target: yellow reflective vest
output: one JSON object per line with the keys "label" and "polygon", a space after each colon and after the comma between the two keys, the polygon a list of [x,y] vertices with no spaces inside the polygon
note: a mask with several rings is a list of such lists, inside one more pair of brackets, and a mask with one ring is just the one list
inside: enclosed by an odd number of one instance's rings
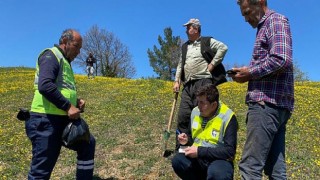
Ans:
{"label": "yellow reflective vest", "polygon": [[223,138],[225,133],[226,128],[231,119],[234,114],[235,113],[224,104],[220,102],[220,107],[218,110],[217,115],[208,121],[204,129],[203,130],[201,124],[202,126],[203,119],[200,115],[200,111],[199,111],[198,107],[195,107],[192,112],[191,117],[191,121],[192,137],[194,140],[193,146],[212,147],[216,147],[223,146],[224,144]]}
{"label": "yellow reflective vest", "polygon": [[[58,76],[56,79],[55,83],[58,89],[62,94],[64,97],[70,101],[72,105],[76,106],[77,104],[77,96],[75,83],[74,74],[70,64],[64,57],[57,47],[52,47],[54,48],[46,49],[41,52],[38,59],[39,59],[42,54],[46,51],[48,50],[52,51],[60,65]],[[31,112],[43,113],[47,114],[58,115],[67,115],[67,112],[63,110],[58,108],[44,97],[44,96],[39,93],[38,87],[39,69],[38,63],[37,61],[36,69],[34,85],[35,92],[31,107]]]}

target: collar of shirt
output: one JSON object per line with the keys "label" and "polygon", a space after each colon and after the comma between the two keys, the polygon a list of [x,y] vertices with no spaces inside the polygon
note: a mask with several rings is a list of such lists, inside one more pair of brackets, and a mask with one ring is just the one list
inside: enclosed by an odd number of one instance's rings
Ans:
{"label": "collar of shirt", "polygon": [[208,122],[218,115],[219,110],[220,112],[220,106],[221,108],[219,101],[218,103],[218,107],[215,112],[213,116],[205,118],[206,117],[202,117],[203,119],[203,121],[201,125],[201,126],[204,130]]}
{"label": "collar of shirt", "polygon": [[258,27],[260,27],[269,16],[275,12],[272,10],[270,10],[268,9],[264,16],[261,18],[258,24]]}
{"label": "collar of shirt", "polygon": [[212,119],[217,116],[219,112],[221,107],[221,103],[219,102],[218,101],[218,106],[213,116],[207,117],[202,117],[204,121],[208,121]]}
{"label": "collar of shirt", "polygon": [[200,42],[201,40],[201,36],[199,36],[199,38],[194,41],[192,41],[188,40],[188,44],[192,44],[196,42]]}
{"label": "collar of shirt", "polygon": [[54,44],[54,47],[58,48],[58,49],[67,60],[69,63],[71,62],[68,58],[67,59],[63,51],[59,46],[58,44]]}

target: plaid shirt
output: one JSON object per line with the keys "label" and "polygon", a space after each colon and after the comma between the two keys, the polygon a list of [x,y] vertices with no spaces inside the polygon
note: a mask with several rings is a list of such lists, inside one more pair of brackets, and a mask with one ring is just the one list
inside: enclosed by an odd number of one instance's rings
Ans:
{"label": "plaid shirt", "polygon": [[292,38],[288,19],[282,15],[270,10],[268,10],[258,24],[256,38],[252,57],[249,68],[249,71],[252,77],[248,84],[248,90],[246,98],[246,102],[257,102],[262,101],[271,103],[279,107],[288,109],[292,112],[294,108],[294,83],[293,74],[292,51]]}

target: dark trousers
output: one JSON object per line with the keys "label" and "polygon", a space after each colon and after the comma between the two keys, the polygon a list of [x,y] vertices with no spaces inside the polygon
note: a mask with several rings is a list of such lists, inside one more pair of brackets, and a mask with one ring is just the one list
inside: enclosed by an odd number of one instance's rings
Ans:
{"label": "dark trousers", "polygon": [[[197,106],[197,103],[195,93],[199,87],[203,86],[207,84],[213,84],[212,79],[200,79],[198,80],[193,80],[186,83],[183,88],[181,96],[181,100],[179,108],[177,124],[177,129],[181,130],[180,131],[180,132],[185,133],[190,136],[191,134],[190,118],[192,109]],[[176,141],[176,151],[179,147],[179,143],[180,142]]]}
{"label": "dark trousers", "polygon": [[247,128],[246,142],[242,154],[242,158],[239,164],[239,169],[242,179],[258,180],[262,179],[262,171],[264,170],[269,179],[287,179],[286,174],[285,149],[285,142],[286,124],[291,115],[289,110],[277,107],[269,103],[249,103],[248,106],[247,120],[246,124]]}
{"label": "dark trousers", "polygon": [[175,172],[181,179],[186,180],[200,180],[204,179],[213,180],[232,180],[233,178],[234,168],[233,163],[228,161],[222,160],[217,160],[213,161],[210,163],[206,164],[201,162],[196,158],[190,158],[181,153],[177,153],[172,160],[172,166]]}
{"label": "dark trousers", "polygon": [[[26,133],[31,141],[32,145],[32,159],[28,176],[28,180],[39,179],[50,179],[51,174],[54,167],[59,156],[62,145],[63,147],[62,139],[61,139],[63,130],[69,122],[68,118],[57,116],[51,116],[31,115],[30,119],[25,123]],[[94,160],[95,146],[95,138],[91,135],[89,144],[86,143],[77,145],[69,148],[77,152],[77,166],[76,179],[80,180],[86,180],[92,179],[93,175]]]}

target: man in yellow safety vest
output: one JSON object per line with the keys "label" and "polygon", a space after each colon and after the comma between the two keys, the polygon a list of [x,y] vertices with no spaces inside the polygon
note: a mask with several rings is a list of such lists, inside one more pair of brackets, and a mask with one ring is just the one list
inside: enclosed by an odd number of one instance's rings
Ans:
{"label": "man in yellow safety vest", "polygon": [[172,160],[172,166],[175,172],[180,178],[184,179],[233,179],[234,168],[233,161],[236,153],[237,135],[238,125],[236,117],[233,111],[230,109],[223,103],[219,101],[219,93],[217,88],[213,85],[208,84],[199,88],[196,92],[196,95],[198,106],[193,109],[191,115],[191,137],[184,133],[177,132],[180,145],[179,153],[174,156]]}
{"label": "man in yellow safety vest", "polygon": [[[35,92],[30,111],[30,118],[26,120],[25,125],[26,133],[32,144],[32,158],[30,168],[28,175],[28,179],[50,179],[51,174],[60,153],[61,147],[64,146],[62,139],[62,133],[66,126],[71,122],[80,118],[80,112],[85,108],[85,101],[77,97],[76,85],[72,68],[71,63],[80,52],[82,45],[82,39],[79,33],[72,29],[66,29],[62,34],[59,40],[59,45],[56,45],[41,52],[37,60],[34,87]],[[92,179],[94,166],[95,139],[91,134],[89,143],[80,143],[68,148],[77,152],[77,166],[76,179]]]}

